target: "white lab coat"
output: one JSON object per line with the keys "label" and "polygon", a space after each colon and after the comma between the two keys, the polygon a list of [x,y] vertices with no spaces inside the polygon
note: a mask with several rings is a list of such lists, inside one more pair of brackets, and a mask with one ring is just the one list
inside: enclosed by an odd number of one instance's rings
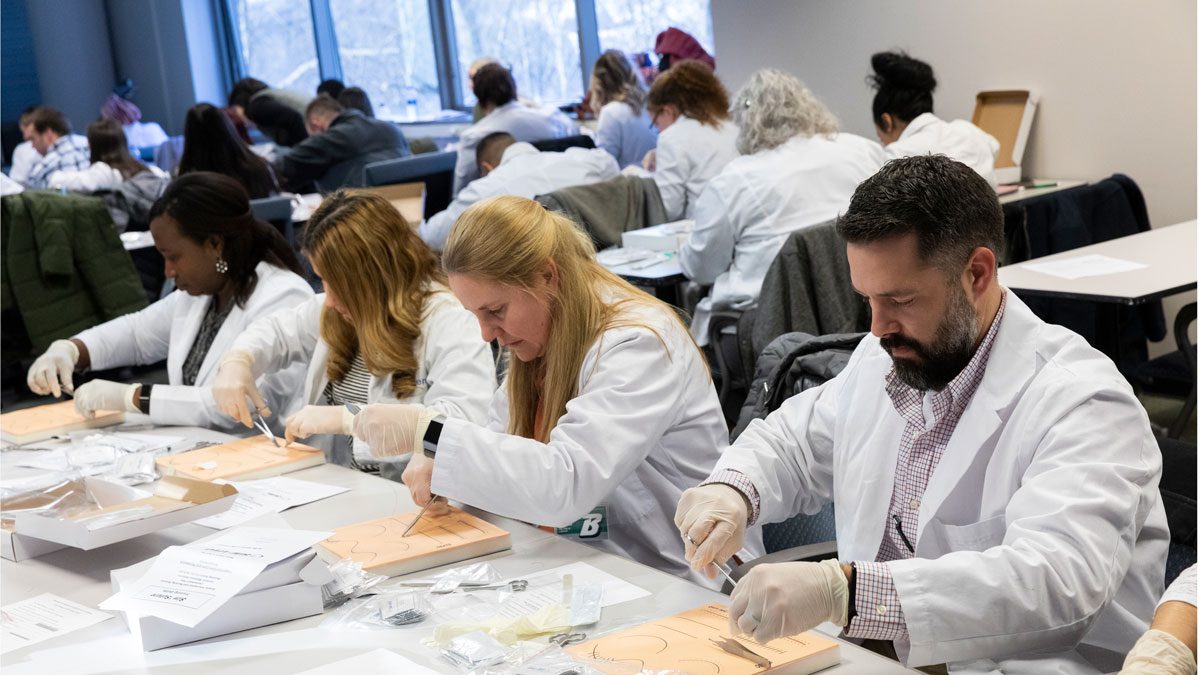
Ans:
{"label": "white lab coat", "polygon": [[[909,630],[907,639],[896,641],[898,651],[910,666],[949,662],[953,673],[1091,673],[1118,670],[1124,655],[1146,628],[1162,589],[1169,535],[1158,487],[1162,461],[1144,409],[1110,360],[1069,330],[1042,322],[1014,294],[1007,292],[1007,304],[981,383],[967,406],[920,502],[914,558],[888,563]],[[874,336],[866,336],[838,378],[791,398],[764,420],[752,423],[720,460],[717,467],[746,473],[761,495],[761,523],[779,522],[796,513],[814,513],[832,499],[836,508],[839,557],[845,561],[874,561],[884,533],[904,423],[885,391],[885,379],[893,364]]]}
{"label": "white lab coat", "polygon": [[840,133],[833,138],[797,136],[772,149],[737,158],[708,183],[697,204],[694,229],[680,251],[679,261],[685,274],[696,283],[713,285],[710,295],[699,303],[693,316],[692,333],[701,344],[707,343],[707,328],[712,309],[745,309],[757,303],[764,275],[790,233],[834,218],[847,207],[854,190],[860,182],[874,174],[883,165],[883,148],[878,143],[856,135]]}
{"label": "white lab coat", "polygon": [[471,205],[486,198],[502,195],[513,195],[531,199],[538,195],[573,186],[592,184],[618,177],[619,169],[615,160],[610,154],[600,149],[569,148],[562,152],[540,152],[529,143],[517,142],[505,149],[499,165],[486,176],[474,180],[458,194],[448,207],[420,225],[419,232],[423,240],[434,250],[441,251],[455,221]]}
{"label": "white lab coat", "polygon": [[455,169],[453,191],[455,195],[479,176],[476,160],[476,148],[479,142],[491,133],[506,132],[513,136],[515,140],[528,142],[565,137],[578,134],[578,126],[560,111],[553,107],[529,106],[517,99],[496,109],[461,133],[458,145],[458,155]]}
{"label": "white lab coat", "polygon": [[1000,149],[1000,141],[967,120],[955,120],[947,122],[930,113],[923,113],[910,121],[897,140],[885,147],[887,160],[926,154],[942,154],[968,165],[995,186],[996,180],[994,169],[995,159]]}
{"label": "white lab coat", "polygon": [[[489,344],[482,340],[477,321],[447,289],[432,295],[427,303],[421,325],[421,336],[414,347],[417,358],[416,389],[404,400],[398,400],[392,390],[392,375],[378,376],[371,373],[367,402],[406,403],[423,405],[451,417],[484,423],[491,398],[496,388],[496,371]],[[304,369],[301,405],[325,405],[324,391],[328,382],[326,371],[330,346],[320,337],[320,320],[326,295],[318,294],[297,308],[276,312],[249,325],[230,346],[229,350],[244,350],[254,355],[254,373],[263,373],[298,366]],[[305,439],[306,444],[326,450],[332,448],[332,436]]]}
{"label": "white lab coat", "polygon": [[[664,306],[651,309],[625,309],[625,315],[653,327],[633,326],[608,329],[590,348],[581,365],[577,396],[570,401],[546,443],[507,434],[509,409],[505,389],[498,390],[492,405],[490,425],[483,427],[451,419],[441,433],[432,479],[432,492],[508,517],[546,526],[566,527],[603,503],[609,518],[607,539],[581,541],[712,587],[720,584],[690,571],[684,559],[684,546],[672,519],[682,491],[703,481],[728,443],[727,430],[707,367],[685,330]],[[762,555],[761,532],[753,527],[741,556],[745,560]]]}
{"label": "white lab coat", "polygon": [[[225,429],[242,429],[241,424],[217,409],[211,391],[222,355],[252,321],[280,309],[294,307],[314,295],[306,280],[290,271],[261,261],[255,268],[258,278],[255,288],[243,307],[234,306],[223,323],[203,361],[194,386],[182,385],[182,370],[212,296],[192,296],[178,290],[138,312],[125,315],[84,331],[76,336],[88,347],[92,370],[153,363],[166,358],[169,384],[155,384],[151,393],[150,418],[155,424],[215,427]],[[303,374],[302,366],[259,378],[259,388],[271,410],[276,413],[294,408]]]}
{"label": "white lab coat", "polygon": [[[59,170],[49,175],[48,182],[49,188],[85,192],[93,192],[103,190],[114,190],[120,187],[125,180],[120,171],[103,162],[95,162],[86,170],[75,171]],[[147,169],[158,178],[169,178],[168,174],[154,165],[148,165]]]}
{"label": "white lab coat", "polygon": [[668,221],[695,218],[696,205],[700,195],[711,179],[722,171],[728,163],[739,157],[736,144],[739,129],[730,121],[725,121],[714,127],[682,116],[658,135],[657,142],[654,177],[666,210]]}
{"label": "white lab coat", "polygon": [[631,165],[640,166],[644,156],[656,147],[657,133],[653,126],[649,111],[644,107],[640,114],[635,115],[633,109],[628,103],[621,101],[611,101],[602,107],[597,117],[597,126],[595,134],[596,146],[606,151],[614,157],[621,169]]}

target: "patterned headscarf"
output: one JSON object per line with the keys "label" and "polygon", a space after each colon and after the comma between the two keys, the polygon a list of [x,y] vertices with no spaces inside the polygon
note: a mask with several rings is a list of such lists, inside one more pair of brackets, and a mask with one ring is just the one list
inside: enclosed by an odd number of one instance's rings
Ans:
{"label": "patterned headscarf", "polygon": [[101,117],[115,121],[123,126],[139,121],[141,117],[141,111],[135,104],[121,97],[114,93],[105,101],[100,110]]}

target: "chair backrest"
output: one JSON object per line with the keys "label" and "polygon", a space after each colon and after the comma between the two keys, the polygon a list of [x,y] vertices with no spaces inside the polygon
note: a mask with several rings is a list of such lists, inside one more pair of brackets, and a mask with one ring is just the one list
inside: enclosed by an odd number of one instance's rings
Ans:
{"label": "chair backrest", "polygon": [[292,216],[292,202],[290,197],[281,196],[249,200],[251,208],[256,217],[269,222],[275,226],[285,238],[291,246],[295,246]]}
{"label": "chair backrest", "polygon": [[366,165],[365,170],[366,183],[368,187],[405,183],[424,182],[426,187],[424,216],[427,218],[445,209],[452,199],[454,169],[457,161],[457,151],[427,153],[393,160],[387,160]]}
{"label": "chair backrest", "polygon": [[576,135],[560,138],[539,140],[531,143],[534,147],[540,151],[562,152],[571,147],[579,147],[589,149],[597,147],[592,137],[583,135]]}
{"label": "chair backrest", "polygon": [[1197,444],[1159,436],[1158,441],[1162,457],[1162,475],[1159,486],[1165,509],[1171,538],[1168,556],[1165,583],[1169,584],[1181,572],[1197,561],[1197,454]]}

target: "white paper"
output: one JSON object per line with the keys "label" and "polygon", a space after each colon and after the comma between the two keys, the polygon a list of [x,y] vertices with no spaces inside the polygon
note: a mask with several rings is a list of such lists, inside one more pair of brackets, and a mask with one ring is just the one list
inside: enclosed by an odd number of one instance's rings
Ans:
{"label": "white paper", "polygon": [[[561,579],[566,574],[573,574],[573,585],[599,585],[604,587],[603,608],[651,595],[648,591],[584,562],[575,562],[539,572],[533,575],[513,578],[523,578],[530,582],[530,586],[540,585],[543,578],[549,576],[559,581],[559,589],[561,589]],[[561,591],[557,600],[561,602]]]}
{"label": "white paper", "polygon": [[268,565],[291,556],[329,537],[333,533],[269,528],[238,527],[204,542],[169,547],[160,554],[146,574],[120,592],[101,603],[101,609],[122,610],[135,614],[153,616],[189,627],[194,627],[239,592]]}
{"label": "white paper", "polygon": [[303,671],[297,675],[342,675],[347,672],[357,675],[391,675],[398,673],[417,675],[436,675],[437,671],[422,666],[392,651],[382,648],[312,669]]}
{"label": "white paper", "polygon": [[1120,273],[1144,268],[1148,265],[1098,254],[1091,254],[1041,263],[1029,262],[1024,264],[1025,268],[1034,271],[1065,279],[1074,279]]}
{"label": "white paper", "polygon": [[[221,530],[243,523],[268,513],[277,513],[292,507],[312,502],[345,492],[347,488],[278,476],[259,480],[232,482],[239,494],[232,507],[227,511],[193,522],[211,528]],[[214,482],[227,482],[220,480]]]}
{"label": "white paper", "polygon": [[3,636],[0,646],[0,653],[5,653],[89,626],[113,617],[111,614],[95,610],[50,593],[44,594],[0,608],[2,614]]}

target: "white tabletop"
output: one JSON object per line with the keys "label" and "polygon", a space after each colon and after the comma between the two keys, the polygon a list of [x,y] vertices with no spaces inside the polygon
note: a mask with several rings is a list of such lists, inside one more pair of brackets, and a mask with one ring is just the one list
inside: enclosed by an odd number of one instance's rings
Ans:
{"label": "white tabletop", "polygon": [[[659,285],[676,283],[685,279],[679,260],[677,251],[652,251],[628,248],[612,248],[597,253],[597,260],[608,270],[635,284],[644,285]],[[613,259],[620,259],[620,253],[637,258],[627,263],[614,263]]]}
{"label": "white tabletop", "polygon": [[[459,672],[419,640],[431,630],[363,631],[335,631],[317,628],[324,616],[314,616],[147,653],[142,652],[119,617],[67,635],[3,655],[4,675],[126,672],[247,674],[292,673],[338,661],[382,646],[442,673]],[[728,602],[728,597],[671,575],[505,518],[471,510],[512,533],[512,550],[475,560],[489,560],[504,577],[517,576],[581,560],[652,592],[650,596],[604,608],[601,621],[585,631],[594,636],[675,614],[708,602]],[[131,565],[158,554],[164,547],[189,542],[215,532],[199,525],[189,524],[91,551],[66,549],[19,563],[0,561],[0,590],[5,605],[49,591],[93,608],[112,593],[108,570]],[[287,474],[291,477],[352,488],[346,493],[285,511],[280,515],[297,529],[326,530],[414,509],[404,485],[335,465],[325,465]],[[842,665],[821,672],[887,674],[916,672],[861,648],[842,642]],[[191,428],[163,428],[148,432],[188,436],[191,441],[229,438],[215,431]],[[7,451],[3,462],[11,467],[11,455]]]}
{"label": "white tabletop", "polygon": [[1034,179],[1034,184],[1039,185],[1054,183],[1045,187],[1023,188],[999,197],[999,203],[1005,204],[1045,195],[1079,186],[1085,185],[1087,181],[1077,180]]}
{"label": "white tabletop", "polygon": [[[1003,286],[1022,294],[1119,303],[1133,305],[1194,288],[1197,283],[1197,236],[1196,221],[1192,220],[1051,255],[999,268],[999,281]],[[1100,255],[1144,265],[1140,269],[1074,279],[1066,279],[1029,268],[1042,263],[1075,259],[1086,255]]]}

